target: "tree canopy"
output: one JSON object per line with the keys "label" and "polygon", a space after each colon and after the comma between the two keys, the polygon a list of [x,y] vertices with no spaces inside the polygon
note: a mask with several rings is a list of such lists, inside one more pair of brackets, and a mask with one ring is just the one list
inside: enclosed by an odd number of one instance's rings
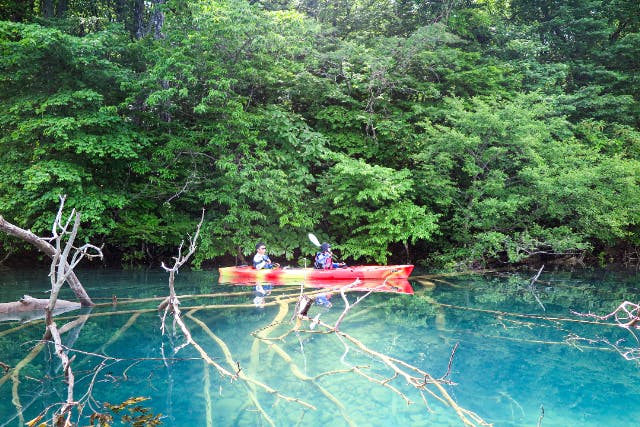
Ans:
{"label": "tree canopy", "polygon": [[[196,263],[222,263],[251,253],[257,240],[268,242],[271,255],[295,262],[315,251],[305,237],[309,231],[332,243],[344,258],[354,262],[410,262],[449,267],[517,263],[542,257],[573,257],[601,262],[634,260],[640,244],[639,178],[640,174],[640,7],[636,1],[383,1],[272,1],[98,0],[90,1],[45,0],[40,2],[4,1],[0,8],[0,215],[42,236],[51,224],[60,195],[67,195],[67,205],[82,212],[84,236],[104,244],[108,262],[145,263],[167,256],[206,211]],[[0,249],[7,254],[28,251],[9,236],[0,236]]]}

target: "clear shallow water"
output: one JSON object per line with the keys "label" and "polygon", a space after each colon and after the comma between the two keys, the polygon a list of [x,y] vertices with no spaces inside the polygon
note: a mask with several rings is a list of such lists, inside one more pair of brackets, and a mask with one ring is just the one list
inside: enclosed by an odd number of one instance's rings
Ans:
{"label": "clear shallow water", "polygon": [[[93,385],[83,413],[105,412],[102,402],[118,403],[135,396],[150,398],[139,404],[154,414],[162,414],[163,425],[176,426],[407,426],[458,426],[464,423],[452,407],[436,399],[447,395],[458,409],[471,411],[494,426],[612,426],[637,425],[640,414],[637,386],[640,375],[638,362],[626,360],[602,339],[626,348],[640,348],[632,333],[616,326],[573,315],[571,311],[607,314],[625,300],[638,301],[638,275],[609,272],[544,273],[533,289],[529,285],[530,276],[435,276],[411,281],[416,295],[372,294],[351,309],[339,329],[358,341],[354,343],[333,334],[318,334],[323,330],[292,332],[291,317],[295,303],[268,305],[280,297],[297,295],[298,287],[274,287],[263,308],[254,306],[254,288],[219,284],[212,272],[181,272],[175,279],[184,319],[195,341],[225,369],[242,368],[243,379],[231,381],[220,374],[190,345],[173,352],[186,341],[168,318],[163,336],[157,305],[169,291],[166,272],[79,271],[79,277],[97,304],[62,340],[74,350],[75,399],[85,399],[89,383]],[[14,368],[32,351],[33,358],[19,370],[19,384],[3,371],[0,380],[0,426],[20,426],[67,396],[58,363],[49,347],[36,347],[45,327],[41,321],[26,323],[7,321],[0,323],[0,362]],[[47,271],[0,271],[0,302],[15,301],[26,292],[36,298],[47,298]],[[437,378],[444,376],[456,384],[443,384],[444,395],[431,385],[434,395],[415,389],[382,362],[380,354],[398,359]],[[313,306],[309,313],[332,325],[344,310],[344,301],[336,294],[331,308]],[[78,310],[56,318],[58,326],[78,319]],[[60,298],[74,300],[66,287]],[[358,294],[348,294],[352,304]]]}

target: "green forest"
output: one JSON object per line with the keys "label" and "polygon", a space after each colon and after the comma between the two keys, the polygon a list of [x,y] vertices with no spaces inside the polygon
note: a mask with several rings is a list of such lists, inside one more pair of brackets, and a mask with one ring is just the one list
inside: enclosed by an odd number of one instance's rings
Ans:
{"label": "green forest", "polygon": [[[636,0],[253,0],[0,0],[0,216],[43,237],[49,235],[62,195],[67,195],[65,207],[82,212],[82,240],[103,246],[108,265],[147,265],[174,255],[179,244],[195,230],[204,209],[204,220],[194,266],[232,265],[253,252],[257,241],[265,241],[274,260],[293,264],[315,252],[307,232],[331,243],[343,259],[353,263],[407,262],[437,268],[476,268],[548,261],[597,265],[638,263],[640,245],[640,3]],[[37,257],[37,250],[8,235],[0,234],[0,260],[6,264]]]}

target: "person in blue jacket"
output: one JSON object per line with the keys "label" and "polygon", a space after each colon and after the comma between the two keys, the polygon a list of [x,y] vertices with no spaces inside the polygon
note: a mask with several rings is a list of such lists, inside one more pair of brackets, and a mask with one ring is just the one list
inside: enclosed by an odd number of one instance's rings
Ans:
{"label": "person in blue jacket", "polygon": [[325,242],[326,243],[322,243],[320,252],[317,253],[315,258],[314,267],[317,269],[329,269],[340,268],[346,265],[342,263],[333,262],[333,256],[330,244]]}
{"label": "person in blue jacket", "polygon": [[269,269],[278,268],[280,264],[273,263],[269,257],[266,253],[266,246],[263,242],[259,242],[256,246],[256,253],[253,259],[253,267],[256,269]]}

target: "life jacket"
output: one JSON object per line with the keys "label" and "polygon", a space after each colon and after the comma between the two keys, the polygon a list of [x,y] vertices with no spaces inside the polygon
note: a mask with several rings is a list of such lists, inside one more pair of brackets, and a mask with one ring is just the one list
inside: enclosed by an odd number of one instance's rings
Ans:
{"label": "life jacket", "polygon": [[[256,260],[256,257],[254,257],[253,262],[253,267],[254,269],[269,269],[273,268],[273,264],[270,262],[270,258],[268,256],[264,255],[263,254],[262,259]],[[260,265],[262,266],[259,268],[257,267]]]}
{"label": "life jacket", "polygon": [[330,254],[323,252],[318,252],[316,256],[314,264],[314,268],[319,269],[331,269],[333,268],[333,264],[332,257]]}

